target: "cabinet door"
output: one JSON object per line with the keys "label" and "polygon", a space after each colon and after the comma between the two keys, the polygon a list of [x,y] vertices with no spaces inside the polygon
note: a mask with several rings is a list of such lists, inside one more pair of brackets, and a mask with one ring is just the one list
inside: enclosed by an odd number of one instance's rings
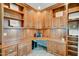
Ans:
{"label": "cabinet door", "polygon": [[22,56],[27,55],[27,46],[25,46],[19,49],[18,50],[18,56]]}
{"label": "cabinet door", "polygon": [[67,21],[64,16],[62,17],[60,17],[59,22],[59,28],[66,28],[67,22]]}
{"label": "cabinet door", "polygon": [[[21,30],[18,29],[5,29],[3,30],[3,41],[2,42],[3,42],[3,47],[7,47],[7,46],[14,45],[14,44],[17,44],[22,37],[21,37],[21,34],[19,34],[19,33],[22,33]],[[18,33],[18,34],[17,33]]]}
{"label": "cabinet door", "polygon": [[43,13],[43,17],[44,23],[45,28],[51,28],[52,22],[52,12],[51,11],[47,11]]}
{"label": "cabinet door", "polygon": [[58,54],[58,47],[59,49],[57,42],[54,42],[54,51],[57,56]]}
{"label": "cabinet door", "polygon": [[52,44],[51,43],[53,42],[49,41],[48,40],[47,49],[49,53],[52,53]]}
{"label": "cabinet door", "polygon": [[32,51],[32,47],[30,43],[27,47],[27,51],[26,49],[27,53],[28,54]]}
{"label": "cabinet door", "polygon": [[63,55],[62,56],[66,54],[66,46],[65,45],[60,43],[61,44],[57,44],[57,52],[55,52],[59,55]]}
{"label": "cabinet door", "polygon": [[51,27],[55,28],[58,28],[59,26],[59,18],[53,18],[53,26]]}
{"label": "cabinet door", "polygon": [[52,50],[52,53],[55,54],[56,54],[57,49],[56,44],[55,42],[52,42],[52,48],[51,46]]}
{"label": "cabinet door", "polygon": [[43,18],[42,14],[42,13],[38,15],[38,27],[39,29],[43,28],[43,21],[42,16]]}
{"label": "cabinet door", "polygon": [[34,26],[37,30],[39,28],[38,25],[39,21],[38,23],[38,17],[37,16],[39,15],[35,15],[34,18],[35,18],[34,21]]}
{"label": "cabinet door", "polygon": [[67,22],[67,21],[64,16],[62,17],[60,17],[54,18],[53,23],[52,25],[54,25],[51,27],[56,28],[66,28]]}
{"label": "cabinet door", "polygon": [[23,43],[22,43],[18,45],[18,56],[22,56],[26,54],[24,53],[28,52],[26,51],[27,49],[26,50],[27,47],[28,46]]}
{"label": "cabinet door", "polygon": [[33,19],[34,21],[34,15],[35,15],[33,11],[32,10],[28,10],[30,11],[27,11],[27,20],[26,18],[27,22],[26,20],[26,26],[29,28],[33,28],[34,26]]}

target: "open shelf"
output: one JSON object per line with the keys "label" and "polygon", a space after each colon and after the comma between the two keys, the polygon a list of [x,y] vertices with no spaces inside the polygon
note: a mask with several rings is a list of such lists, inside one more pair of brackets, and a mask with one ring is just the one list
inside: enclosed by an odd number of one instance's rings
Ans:
{"label": "open shelf", "polygon": [[67,44],[67,55],[70,56],[78,56],[78,38],[79,24],[79,3],[69,3],[68,6],[68,35],[67,39],[68,37]]}
{"label": "open shelf", "polygon": [[22,20],[20,19],[19,19],[7,16],[4,16],[4,18],[16,20]]}
{"label": "open shelf", "polygon": [[28,28],[22,27],[5,27],[2,29],[26,29]]}
{"label": "open shelf", "polygon": [[[14,9],[11,9],[11,7],[10,6],[9,7],[6,7],[6,5],[4,5],[4,9],[9,10],[9,11],[12,11],[20,14],[25,14],[21,11],[20,10],[14,10]],[[18,6],[18,9],[20,6]],[[9,4],[10,5],[10,4]],[[17,5],[16,6],[17,6]]]}
{"label": "open shelf", "polygon": [[74,56],[78,55],[78,36],[76,35],[71,35],[73,36],[68,36],[67,49],[67,55],[71,55]]}
{"label": "open shelf", "polygon": [[67,46],[73,48],[78,48],[78,46],[70,45]]}
{"label": "open shelf", "polygon": [[[67,7],[69,7],[68,11],[69,15],[68,24],[69,28],[68,26],[69,30],[68,28],[68,33],[69,37],[68,35],[67,46],[67,55],[73,56],[77,56],[78,54],[78,35],[79,34],[75,33],[78,32],[79,28],[78,30],[79,24],[79,16],[78,18],[79,10],[79,4],[78,4],[72,3],[74,4],[69,4],[69,6]],[[73,30],[73,34],[72,32]],[[72,33],[72,34],[71,35],[71,33]],[[74,32],[74,31],[75,31],[75,32]]]}
{"label": "open shelf", "polygon": [[23,12],[14,10],[10,8],[8,8],[4,6],[4,9],[8,9],[7,10],[15,12],[21,14],[25,14]]}
{"label": "open shelf", "polygon": [[68,42],[74,43],[78,44],[78,42],[71,41],[69,40]]}
{"label": "open shelf", "polygon": [[67,51],[74,53],[79,53],[77,51],[69,50]]}
{"label": "open shelf", "polygon": [[75,18],[74,20],[70,19],[69,18],[68,22],[74,22],[79,21],[79,18]]}
{"label": "open shelf", "polygon": [[70,13],[79,12],[79,3],[72,3],[74,4],[70,3],[68,4],[69,6],[68,5],[69,9],[68,7],[68,13]]}

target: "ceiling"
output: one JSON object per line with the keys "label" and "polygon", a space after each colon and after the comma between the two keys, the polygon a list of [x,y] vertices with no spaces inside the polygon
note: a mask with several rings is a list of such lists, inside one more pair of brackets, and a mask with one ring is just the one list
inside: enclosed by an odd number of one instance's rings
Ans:
{"label": "ceiling", "polygon": [[25,3],[27,4],[33,8],[37,10],[42,10],[55,4],[56,3]]}

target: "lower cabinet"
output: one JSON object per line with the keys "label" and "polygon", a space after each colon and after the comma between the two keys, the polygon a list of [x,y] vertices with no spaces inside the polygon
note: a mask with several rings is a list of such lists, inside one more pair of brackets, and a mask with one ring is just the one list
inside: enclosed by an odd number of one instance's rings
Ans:
{"label": "lower cabinet", "polygon": [[56,54],[64,56],[66,55],[66,46],[62,43],[58,43],[56,46]]}
{"label": "lower cabinet", "polygon": [[47,49],[49,53],[52,53],[52,42],[50,41],[48,41],[47,45]]}
{"label": "lower cabinet", "polygon": [[54,42],[52,42],[51,46],[52,44],[52,54],[56,54],[55,55],[57,54],[57,50],[56,43]]}
{"label": "lower cabinet", "polygon": [[13,52],[7,55],[8,56],[17,56],[17,51]]}
{"label": "lower cabinet", "polygon": [[55,55],[59,56],[62,55],[60,56],[65,56],[66,54],[66,44],[64,43],[52,41],[49,42],[48,40],[48,52],[49,52]]}
{"label": "lower cabinet", "polygon": [[17,45],[13,45],[13,46],[6,47],[2,49],[2,55],[5,56],[16,56],[17,54]]}
{"label": "lower cabinet", "polygon": [[27,54],[27,45],[23,43],[19,44],[18,45],[18,56],[23,56]]}
{"label": "lower cabinet", "polygon": [[19,44],[18,47],[18,56],[24,56],[28,55],[31,51],[32,49],[30,44],[22,43],[23,44]]}
{"label": "lower cabinet", "polygon": [[27,54],[27,50],[26,52],[27,48],[25,47],[20,47],[22,48],[18,48],[18,56],[22,56]]}
{"label": "lower cabinet", "polygon": [[32,48],[32,47],[33,46],[29,45],[27,47],[27,56],[30,52],[31,54]]}

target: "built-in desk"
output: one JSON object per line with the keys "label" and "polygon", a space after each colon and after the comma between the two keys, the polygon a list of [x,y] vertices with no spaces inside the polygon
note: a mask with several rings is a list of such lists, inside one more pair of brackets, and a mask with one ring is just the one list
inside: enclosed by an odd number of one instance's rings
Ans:
{"label": "built-in desk", "polygon": [[49,40],[50,38],[43,37],[37,38],[33,37],[30,39],[35,40]]}

